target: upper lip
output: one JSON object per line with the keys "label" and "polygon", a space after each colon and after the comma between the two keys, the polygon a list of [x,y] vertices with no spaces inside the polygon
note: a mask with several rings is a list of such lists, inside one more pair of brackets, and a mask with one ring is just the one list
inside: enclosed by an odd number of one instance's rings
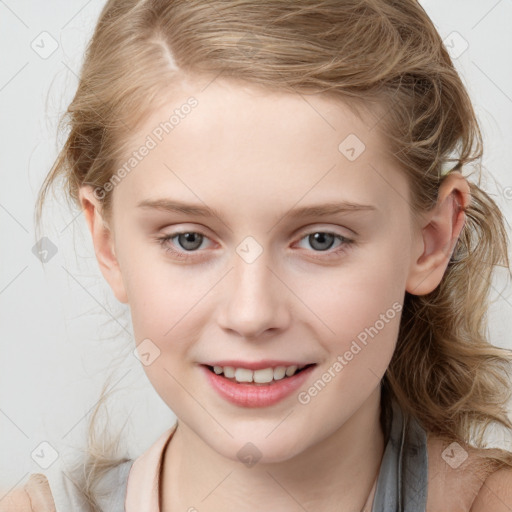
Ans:
{"label": "upper lip", "polygon": [[280,366],[288,367],[291,366],[297,366],[299,369],[310,364],[316,364],[307,362],[305,363],[294,361],[270,360],[266,359],[268,360],[264,360],[249,362],[251,361],[231,360],[225,360],[213,362],[207,362],[202,364],[209,366],[219,366],[224,367],[228,366],[238,368],[244,368],[254,370],[265,369],[270,367],[274,368]]}

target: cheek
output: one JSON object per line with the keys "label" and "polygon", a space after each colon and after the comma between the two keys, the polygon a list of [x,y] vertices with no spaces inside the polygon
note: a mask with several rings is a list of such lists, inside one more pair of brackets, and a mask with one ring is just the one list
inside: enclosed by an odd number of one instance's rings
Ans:
{"label": "cheek", "polygon": [[388,250],[380,251],[379,255],[366,253],[360,253],[347,264],[322,275],[310,276],[301,284],[300,289],[305,290],[304,295],[311,309],[316,312],[323,322],[337,334],[343,333],[344,337],[352,337],[357,335],[359,331],[374,324],[382,315],[391,310],[391,315],[395,311],[397,301],[402,303],[405,289],[404,261]]}
{"label": "cheek", "polygon": [[340,267],[324,278],[310,279],[300,289],[308,290],[307,300],[311,309],[317,313],[325,327],[321,330],[326,333],[321,340],[325,349],[330,355],[329,367],[338,360],[337,370],[343,369],[344,378],[339,380],[349,384],[355,389],[368,378],[375,383],[384,373],[394,352],[399,329],[405,286],[404,270],[406,263],[402,252],[387,244],[378,251],[374,248],[365,252],[360,252],[357,261],[351,261],[350,265]]}
{"label": "cheek", "polygon": [[[338,303],[341,307],[331,313],[329,326],[334,332],[323,338],[322,343],[325,350],[329,355],[324,365],[324,373],[321,377],[322,380],[329,379],[333,381],[332,393],[342,401],[349,403],[363,401],[377,386],[384,375],[393,355],[399,330],[403,299],[402,294],[383,280],[379,283],[375,283],[371,293],[355,286],[346,288],[345,292],[338,292]],[[325,400],[329,400],[326,395]]]}
{"label": "cheek", "polygon": [[193,304],[200,299],[203,287],[201,281],[186,272],[185,267],[174,264],[166,260],[165,252],[158,242],[143,238],[139,239],[135,236],[123,236],[122,232],[118,240],[119,252],[118,259],[126,291],[131,312],[134,331],[138,340],[148,337],[164,338],[166,333],[192,308]]}
{"label": "cheek", "polygon": [[128,296],[134,331],[137,340],[148,338],[154,339],[156,343],[165,345],[171,339],[176,339],[176,334],[183,330],[183,326],[187,324],[187,315],[193,307],[195,294],[186,288],[175,280],[168,282],[164,275],[154,280],[150,275],[155,269],[140,276],[132,275]]}

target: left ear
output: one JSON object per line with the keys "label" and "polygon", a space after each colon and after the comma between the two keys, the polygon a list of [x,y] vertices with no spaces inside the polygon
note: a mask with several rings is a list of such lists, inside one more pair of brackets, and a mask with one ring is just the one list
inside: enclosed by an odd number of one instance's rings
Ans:
{"label": "left ear", "polygon": [[445,176],[439,189],[437,203],[432,209],[422,216],[423,220],[420,226],[421,235],[418,239],[417,251],[418,257],[414,256],[406,283],[406,291],[414,295],[424,295],[430,293],[439,285],[445,272],[456,243],[466,220],[465,211],[470,202],[471,196],[468,181],[457,171],[453,171]]}

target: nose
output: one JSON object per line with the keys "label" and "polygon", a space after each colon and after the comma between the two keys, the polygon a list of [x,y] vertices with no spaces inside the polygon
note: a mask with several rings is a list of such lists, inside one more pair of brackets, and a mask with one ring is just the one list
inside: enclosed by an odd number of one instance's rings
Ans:
{"label": "nose", "polygon": [[286,288],[281,279],[276,276],[277,272],[269,266],[269,262],[264,253],[251,263],[245,261],[236,254],[234,260],[234,269],[227,278],[224,290],[226,299],[219,314],[219,324],[222,329],[236,333],[241,338],[254,339],[284,330],[289,324],[291,315],[287,302],[290,298]]}

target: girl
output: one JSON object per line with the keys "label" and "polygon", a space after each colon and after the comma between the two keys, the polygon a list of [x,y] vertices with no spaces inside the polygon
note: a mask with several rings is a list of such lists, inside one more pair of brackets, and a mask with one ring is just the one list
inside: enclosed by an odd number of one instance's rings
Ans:
{"label": "girl", "polygon": [[416,0],[263,0],[257,1],[109,0],[103,10],[87,52],[76,94],[68,110],[70,136],[41,190],[37,212],[39,218],[46,193],[59,176],[65,179],[67,193],[83,211],[101,271],[118,300],[130,306],[137,353],[155,390],[177,416],[177,422],[137,459],[112,460],[93,446],[80,474],[64,474],[61,482],[35,477],[12,500],[28,510],[191,511],[243,510],[318,511],[511,511],[512,453],[484,446],[484,432],[491,421],[511,430],[507,408],[511,352],[492,346],[485,337],[487,302],[493,267],[508,266],[505,220],[493,200],[464,174],[468,164],[482,158],[482,139],[470,99],[433,24]]}

